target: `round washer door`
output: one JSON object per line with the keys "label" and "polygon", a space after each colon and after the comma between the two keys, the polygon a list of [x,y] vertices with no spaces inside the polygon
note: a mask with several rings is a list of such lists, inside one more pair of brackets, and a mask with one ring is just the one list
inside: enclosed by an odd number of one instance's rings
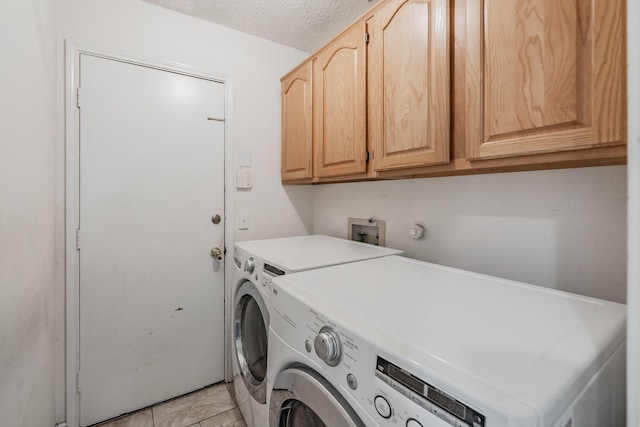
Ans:
{"label": "round washer door", "polygon": [[364,427],[365,425],[342,396],[337,392],[335,388],[317,373],[309,368],[297,367],[286,369],[278,375],[270,400],[270,427]]}
{"label": "round washer door", "polygon": [[233,337],[236,356],[240,373],[244,383],[252,397],[262,404],[266,403],[267,346],[268,340],[269,314],[263,298],[256,286],[251,281],[246,281],[239,288],[235,296],[235,300],[233,327]]}

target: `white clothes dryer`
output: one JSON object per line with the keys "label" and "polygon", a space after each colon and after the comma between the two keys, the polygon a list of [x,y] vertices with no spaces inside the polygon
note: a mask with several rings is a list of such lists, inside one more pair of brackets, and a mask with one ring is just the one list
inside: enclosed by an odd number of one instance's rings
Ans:
{"label": "white clothes dryer", "polygon": [[266,403],[267,390],[266,385],[268,350],[268,332],[271,314],[270,304],[271,282],[274,278],[292,273],[398,254],[403,251],[320,235],[292,237],[241,242],[235,243],[231,318],[232,364],[235,393],[238,404],[249,427],[260,427],[268,425],[268,407]]}
{"label": "white clothes dryer", "polygon": [[[271,413],[271,427],[305,426],[460,427],[619,427],[625,426],[625,345],[626,305],[600,300],[399,257],[393,256],[279,277],[273,280],[267,397]],[[338,419],[328,417],[340,412]]]}

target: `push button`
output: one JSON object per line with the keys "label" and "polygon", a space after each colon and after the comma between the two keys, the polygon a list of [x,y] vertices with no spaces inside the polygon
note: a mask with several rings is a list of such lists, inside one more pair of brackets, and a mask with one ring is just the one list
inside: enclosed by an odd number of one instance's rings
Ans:
{"label": "push button", "polygon": [[358,385],[356,377],[352,374],[348,374],[347,377],[347,383],[349,387],[353,390],[356,390]]}
{"label": "push button", "polygon": [[411,400],[413,401],[431,413],[433,405],[430,402],[425,399],[421,397],[420,397],[414,393],[411,393],[410,396]]}
{"label": "push button", "polygon": [[410,398],[411,394],[411,392],[407,389],[395,381],[392,381],[391,386],[392,384],[392,387],[403,395],[408,398]]}
{"label": "push button", "polygon": [[391,405],[389,403],[387,399],[379,395],[375,397],[374,402],[375,407],[380,416],[387,419],[391,417],[392,413]]}
{"label": "push button", "polygon": [[384,382],[389,385],[391,385],[392,381],[390,378],[376,370],[375,372],[375,376]]}
{"label": "push button", "polygon": [[455,418],[447,412],[435,405],[433,405],[432,408],[432,413],[448,423],[455,426]]}

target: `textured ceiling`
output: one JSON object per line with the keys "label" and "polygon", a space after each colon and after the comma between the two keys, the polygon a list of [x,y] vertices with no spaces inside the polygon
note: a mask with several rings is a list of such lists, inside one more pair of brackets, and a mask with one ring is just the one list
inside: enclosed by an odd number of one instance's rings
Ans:
{"label": "textured ceiling", "polygon": [[379,0],[142,0],[150,3],[276,42],[308,52],[315,51],[368,9]]}

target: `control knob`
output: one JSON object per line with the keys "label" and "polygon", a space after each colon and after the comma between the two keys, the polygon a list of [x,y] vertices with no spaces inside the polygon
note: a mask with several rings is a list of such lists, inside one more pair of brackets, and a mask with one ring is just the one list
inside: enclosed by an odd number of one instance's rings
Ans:
{"label": "control knob", "polygon": [[244,267],[244,271],[250,273],[248,274],[252,274],[254,272],[255,266],[255,262],[253,257],[251,257],[246,260],[245,259]]}
{"label": "control knob", "polygon": [[337,333],[331,328],[325,325],[319,332],[314,341],[314,345],[315,351],[318,357],[330,366],[337,366],[339,363],[342,355],[341,342]]}

